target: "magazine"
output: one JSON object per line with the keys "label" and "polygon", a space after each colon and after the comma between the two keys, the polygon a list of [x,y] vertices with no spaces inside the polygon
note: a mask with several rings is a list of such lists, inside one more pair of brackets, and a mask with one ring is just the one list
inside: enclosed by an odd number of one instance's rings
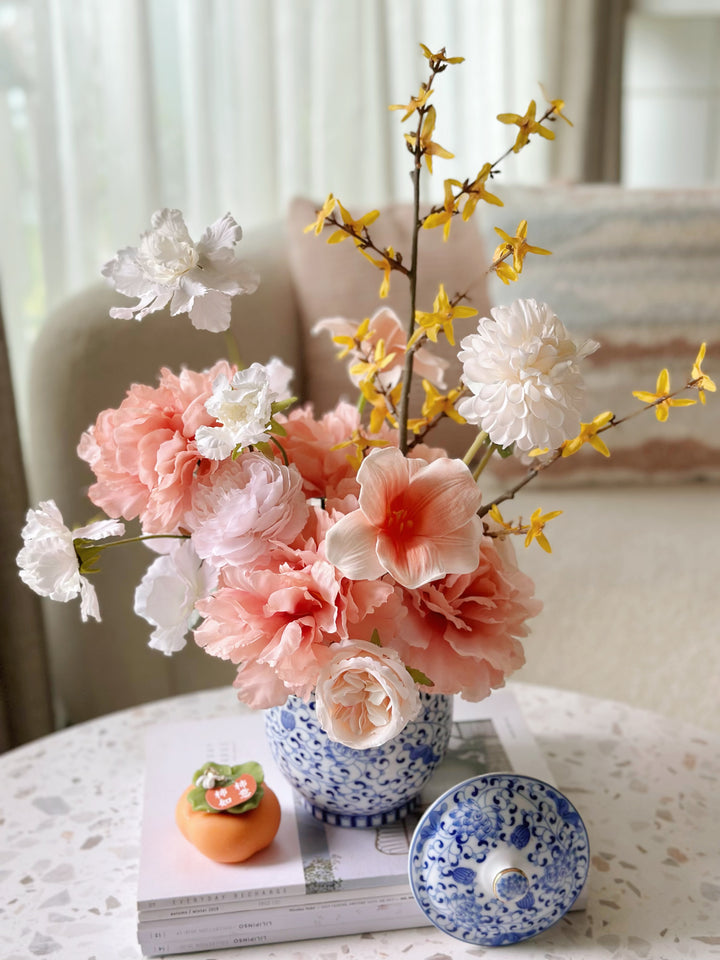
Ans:
{"label": "magazine", "polygon": [[[408,852],[414,828],[424,808],[449,788],[475,775],[509,769],[552,783],[550,771],[526,725],[511,690],[504,688],[478,704],[455,701],[453,728],[448,753],[423,792],[416,812],[399,823],[371,829],[351,829],[329,826],[315,820],[276,767],[264,735],[264,717],[259,713],[164,725],[148,730],[146,745],[146,772],[138,892],[138,939],[148,957],[207,949],[423,926],[429,924],[411,894],[407,873]],[[231,764],[253,759],[262,764],[266,781],[277,795],[283,812],[279,832],[271,845],[243,864],[220,864],[206,858],[184,839],[174,821],[174,807],[196,769],[209,759]]]}

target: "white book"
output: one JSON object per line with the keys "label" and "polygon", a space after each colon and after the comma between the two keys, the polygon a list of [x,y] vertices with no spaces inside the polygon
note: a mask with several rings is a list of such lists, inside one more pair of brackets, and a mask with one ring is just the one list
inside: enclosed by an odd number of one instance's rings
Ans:
{"label": "white book", "polygon": [[[510,689],[502,689],[476,705],[456,698],[452,736],[447,756],[423,792],[417,814],[396,825],[367,829],[331,827],[314,820],[277,768],[265,738],[263,714],[245,714],[155,727],[147,733],[147,759],[138,892],[138,938],[148,956],[254,943],[268,943],[347,933],[360,933],[427,925],[427,920],[412,898],[407,873],[409,846],[415,824],[424,807],[455,784],[484,772],[514,771],[552,783],[550,770],[527,727]],[[243,864],[220,864],[207,859],[182,836],[174,821],[174,807],[196,769],[208,760],[232,764],[254,759],[264,767],[266,781],[277,795],[283,812],[279,831],[272,845]]]}

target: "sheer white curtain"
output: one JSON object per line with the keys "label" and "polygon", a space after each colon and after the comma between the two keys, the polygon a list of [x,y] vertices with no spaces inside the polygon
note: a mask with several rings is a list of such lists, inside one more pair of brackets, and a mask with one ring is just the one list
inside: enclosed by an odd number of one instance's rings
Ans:
{"label": "sheer white curtain", "polygon": [[531,97],[541,101],[540,81],[553,96],[564,96],[577,129],[563,128],[558,147],[538,141],[502,166],[505,181],[541,182],[552,176],[578,178],[582,163],[584,111],[589,98],[593,25],[599,0],[401,0],[0,0],[0,272],[16,389],[22,413],[24,375],[30,344],[45,315],[61,300],[98,277],[99,266],[121,246],[135,242],[154,208],[180,206],[194,233],[228,209],[245,227],[281,216],[293,195],[323,198],[331,190],[348,204],[378,204],[409,198],[408,160],[398,114],[387,110],[388,103],[406,102],[426,72],[418,43],[467,57],[463,65],[448,70],[438,85],[436,139],[457,155],[442,164],[433,189],[440,196],[443,176],[473,176],[483,162],[497,158],[512,140],[513,132],[493,120],[498,112],[524,112]]}

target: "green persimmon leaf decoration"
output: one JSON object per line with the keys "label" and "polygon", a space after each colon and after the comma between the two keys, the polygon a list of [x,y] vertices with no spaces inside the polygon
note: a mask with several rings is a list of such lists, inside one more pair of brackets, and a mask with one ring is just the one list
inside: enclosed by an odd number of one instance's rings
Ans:
{"label": "green persimmon leaf decoration", "polygon": [[[193,774],[192,781],[195,785],[187,794],[187,800],[193,810],[210,813],[223,813],[235,815],[239,815],[256,808],[259,804],[264,794],[263,782],[264,778],[264,772],[262,766],[253,760],[237,765],[220,764],[211,761],[206,763]],[[253,777],[257,785],[257,791],[245,802],[221,811],[217,810],[208,803],[205,796],[207,787],[198,785],[198,781],[210,773],[214,774],[215,783],[213,789],[228,786],[240,777],[247,774]]]}

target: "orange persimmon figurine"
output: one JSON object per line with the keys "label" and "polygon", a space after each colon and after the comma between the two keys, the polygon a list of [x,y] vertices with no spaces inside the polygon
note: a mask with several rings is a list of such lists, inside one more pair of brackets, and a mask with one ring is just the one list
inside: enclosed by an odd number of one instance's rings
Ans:
{"label": "orange persimmon figurine", "polygon": [[280,804],[274,792],[265,784],[262,767],[257,763],[249,762],[234,766],[208,762],[194,774],[192,785],[185,790],[177,804],[175,814],[176,822],[184,837],[207,857],[218,862],[231,863],[243,862],[270,844],[278,832],[281,816]]}

